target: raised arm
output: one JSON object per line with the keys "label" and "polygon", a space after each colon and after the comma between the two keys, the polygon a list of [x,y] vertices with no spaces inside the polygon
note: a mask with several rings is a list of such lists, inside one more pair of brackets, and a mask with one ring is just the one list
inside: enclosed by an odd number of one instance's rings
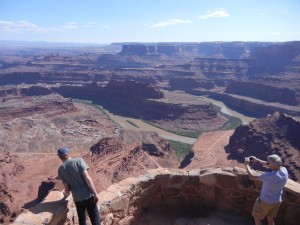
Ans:
{"label": "raised arm", "polygon": [[254,156],[250,156],[249,158],[252,162],[256,162],[262,164],[260,165],[266,166],[267,164],[267,162],[257,158]]}
{"label": "raised arm", "polygon": [[[246,158],[245,161],[246,168],[250,179],[253,180],[258,180],[259,175],[257,175],[255,171],[251,169],[249,164],[250,162],[249,158]],[[251,161],[253,161],[252,159]]]}

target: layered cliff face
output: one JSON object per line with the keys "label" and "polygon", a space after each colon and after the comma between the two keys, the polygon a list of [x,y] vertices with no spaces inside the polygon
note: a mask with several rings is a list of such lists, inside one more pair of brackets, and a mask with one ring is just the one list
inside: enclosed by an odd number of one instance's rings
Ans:
{"label": "layered cliff face", "polygon": [[61,96],[57,94],[49,94],[51,95],[39,96],[27,96],[11,97],[9,96],[4,98],[4,99],[0,105],[1,114],[0,121],[5,121],[20,117],[33,116],[31,115],[42,114],[46,116],[53,116],[58,114],[62,114],[68,112],[75,111],[76,109],[70,99],[66,99]]}
{"label": "layered cliff face", "polygon": [[170,144],[165,140],[161,138],[156,134],[148,132],[143,134],[143,138],[140,143],[138,142],[132,142],[126,143],[120,138],[103,138],[90,148],[90,154],[84,156],[85,160],[90,166],[90,172],[94,180],[97,190],[103,190],[113,183],[131,176],[137,176],[143,173],[148,169],[153,168],[160,168],[162,165],[170,167],[178,167],[174,160],[174,150],[170,148]]}
{"label": "layered cliff face", "polygon": [[277,74],[284,73],[290,67],[294,67],[293,62],[300,54],[300,43],[295,41],[296,42],[288,42],[279,44],[275,44],[262,48],[257,48],[253,51],[252,56],[253,60],[249,61],[250,68],[249,69],[249,75],[266,74]]}
{"label": "layered cliff face", "polygon": [[227,79],[240,79],[247,76],[248,74],[248,66],[246,62],[242,60],[234,59],[228,59],[208,58],[198,58],[190,62],[190,66],[191,70],[200,70],[202,74],[211,79],[216,79],[220,78]]}
{"label": "layered cliff face", "polygon": [[290,178],[299,181],[300,179],[300,143],[299,139],[300,131],[300,121],[281,113],[274,113],[273,115],[265,118],[255,120],[248,125],[244,125],[237,128],[234,133],[230,138],[229,144],[226,148],[226,151],[230,153],[229,157],[237,160],[241,162],[248,156],[253,155],[266,161],[266,157],[271,154],[278,154],[283,160],[283,165],[288,169]]}
{"label": "layered cliff face", "polygon": [[206,90],[212,89],[215,87],[215,83],[213,81],[209,80],[197,80],[193,78],[171,78],[169,81],[169,85],[171,90],[183,90],[188,92],[193,89],[195,88],[199,88],[208,89]]}
{"label": "layered cliff face", "polygon": [[247,82],[231,82],[227,87],[225,91],[227,93],[229,93],[237,95],[248,96],[253,98],[260,99],[267,102],[278,102],[283,104],[292,105],[294,106],[300,104],[297,100],[296,95],[297,97],[297,91],[286,87],[282,88],[269,85],[261,83]]}
{"label": "layered cliff face", "polygon": [[16,198],[16,194],[19,190],[11,184],[11,180],[17,175],[24,170],[25,165],[20,158],[5,151],[1,151],[0,154],[0,167],[1,171],[0,184],[0,224],[7,223],[17,215],[15,214],[21,210],[15,206],[15,205],[19,198]]}
{"label": "layered cliff face", "polygon": [[256,42],[257,43],[245,42],[205,42],[201,43],[170,43],[148,44],[136,43],[128,44],[123,44],[121,54],[126,55],[126,54],[143,56],[148,55],[155,55],[182,56],[190,57],[219,58],[226,58],[233,59],[246,58],[250,56],[254,49],[270,45],[270,43]]}
{"label": "layered cliff face", "polygon": [[117,135],[119,128],[105,115],[97,109],[93,107],[73,102],[71,99],[65,98],[56,93],[46,94],[52,91],[46,87],[28,87],[30,88],[21,87],[17,89],[13,88],[11,92],[6,90],[5,96],[0,104],[0,122],[0,134],[2,138],[0,141],[0,150],[4,150],[12,152],[50,152],[58,148],[67,143],[76,150],[81,149],[88,149],[92,143],[100,137]]}
{"label": "layered cliff face", "polygon": [[137,99],[144,99],[149,98],[154,99],[158,99],[163,97],[163,93],[156,87],[145,83],[128,81],[123,81],[125,82],[115,80],[111,80],[105,87],[105,92],[108,94],[116,95],[117,94],[122,96],[126,98],[129,97],[133,97]]}

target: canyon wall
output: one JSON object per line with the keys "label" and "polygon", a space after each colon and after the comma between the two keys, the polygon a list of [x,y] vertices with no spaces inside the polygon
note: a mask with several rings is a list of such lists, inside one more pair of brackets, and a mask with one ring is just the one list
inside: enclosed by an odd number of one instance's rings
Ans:
{"label": "canyon wall", "polygon": [[164,54],[169,56],[176,55],[181,55],[197,57],[201,56],[209,58],[213,57],[216,58],[228,58],[233,59],[244,58],[248,57],[253,52],[255,48],[259,48],[271,45],[271,43],[257,42],[204,42],[200,43],[139,43],[123,44],[121,54],[127,54],[131,55],[133,54],[143,56],[141,55]]}
{"label": "canyon wall", "polygon": [[247,125],[243,125],[237,128],[234,133],[230,138],[228,146],[226,146],[226,152],[230,153],[228,158],[238,160],[239,162],[243,162],[244,158],[253,155],[261,159],[266,160],[267,156],[271,154],[278,154],[282,158],[284,166],[288,169],[290,177],[294,180],[299,181],[300,179],[300,142],[299,138],[300,134],[300,122],[294,118],[281,113],[274,113],[274,114],[264,118],[254,120]]}
{"label": "canyon wall", "polygon": [[216,58],[197,58],[195,59],[189,63],[190,65],[190,69],[193,70],[199,70],[206,77],[212,79],[240,79],[244,78],[248,76],[248,67],[249,67],[246,61],[245,60],[235,59],[230,59],[224,58],[226,59],[220,58],[222,59]]}
{"label": "canyon wall", "polygon": [[260,99],[267,102],[278,102],[283,104],[292,105],[294,106],[299,104],[299,103],[296,98],[296,90],[293,90],[286,87],[284,88],[276,87],[261,83],[253,82],[231,82],[227,87],[224,93],[228,93],[238,95],[246,96],[258,99]]}

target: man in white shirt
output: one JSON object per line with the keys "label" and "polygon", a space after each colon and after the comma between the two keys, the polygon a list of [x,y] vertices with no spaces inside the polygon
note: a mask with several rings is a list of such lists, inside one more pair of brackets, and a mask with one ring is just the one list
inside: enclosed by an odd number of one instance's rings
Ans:
{"label": "man in white shirt", "polygon": [[[283,189],[287,181],[288,177],[288,173],[286,168],[282,166],[282,162],[281,158],[277,155],[273,154],[268,156],[266,161],[260,160],[253,156],[245,159],[246,168],[249,175],[250,179],[263,181],[263,185],[259,197],[255,202],[252,213],[256,225],[262,225],[261,221],[266,217],[269,225],[274,225],[274,219],[277,215],[282,201],[282,197]],[[249,166],[250,162],[257,162],[271,169],[273,171],[268,172],[258,175]]]}

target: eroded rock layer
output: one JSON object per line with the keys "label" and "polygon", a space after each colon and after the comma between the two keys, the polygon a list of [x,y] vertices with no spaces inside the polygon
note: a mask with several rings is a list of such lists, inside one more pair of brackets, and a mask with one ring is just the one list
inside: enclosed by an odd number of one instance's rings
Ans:
{"label": "eroded rock layer", "polygon": [[143,143],[131,142],[130,144],[125,142],[119,138],[104,138],[90,148],[91,154],[89,155],[85,155],[84,158],[90,166],[90,171],[91,175],[95,180],[95,184],[98,190],[103,190],[113,183],[131,176],[137,176],[143,173],[148,169],[155,168],[160,168],[161,166],[176,167],[178,166],[174,158],[174,150],[170,148],[169,142],[161,138],[157,134],[151,133],[147,133],[143,139],[148,141]]}
{"label": "eroded rock layer", "polygon": [[230,153],[229,157],[237,160],[241,162],[248,156],[253,155],[262,159],[265,160],[268,155],[273,154],[279,154],[283,160],[283,165],[288,169],[291,179],[299,181],[300,179],[300,138],[299,140],[300,132],[300,122],[297,120],[291,117],[281,113],[275,113],[265,118],[252,121],[249,125],[245,125],[238,127],[230,138],[229,145],[226,147],[226,151]]}

